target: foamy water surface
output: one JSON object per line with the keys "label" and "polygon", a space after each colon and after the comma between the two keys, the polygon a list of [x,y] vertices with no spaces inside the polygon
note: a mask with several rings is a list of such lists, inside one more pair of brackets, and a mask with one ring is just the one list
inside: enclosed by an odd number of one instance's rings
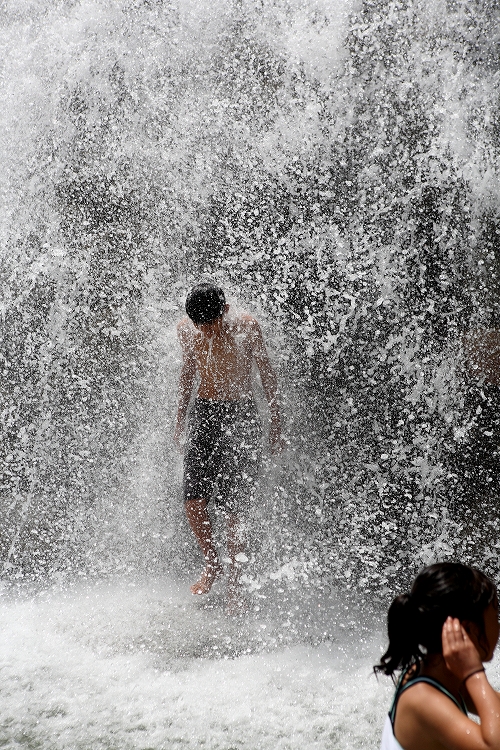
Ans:
{"label": "foamy water surface", "polygon": [[391,692],[389,681],[374,679],[370,667],[379,654],[383,638],[374,621],[335,595],[324,601],[289,591],[264,594],[252,600],[250,613],[239,620],[224,615],[222,588],[202,600],[190,596],[186,583],[143,579],[79,585],[14,595],[5,590],[1,615],[1,746],[5,748],[109,748],[155,750],[174,747],[239,748],[376,748]]}

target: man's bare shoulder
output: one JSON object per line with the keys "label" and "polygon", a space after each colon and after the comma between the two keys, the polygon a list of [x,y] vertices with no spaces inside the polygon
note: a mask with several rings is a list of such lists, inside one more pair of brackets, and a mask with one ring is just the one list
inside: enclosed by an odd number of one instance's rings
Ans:
{"label": "man's bare shoulder", "polygon": [[233,330],[236,335],[241,337],[251,348],[254,356],[259,356],[264,353],[264,341],[262,332],[259,323],[255,317],[246,312],[240,312],[234,319],[234,326]]}
{"label": "man's bare shoulder", "polygon": [[238,329],[242,332],[253,332],[261,330],[259,324],[255,317],[246,312],[240,312],[233,318],[232,323],[234,327]]}
{"label": "man's bare shoulder", "polygon": [[182,346],[190,345],[193,341],[196,330],[191,320],[186,316],[177,323],[177,334],[180,342]]}

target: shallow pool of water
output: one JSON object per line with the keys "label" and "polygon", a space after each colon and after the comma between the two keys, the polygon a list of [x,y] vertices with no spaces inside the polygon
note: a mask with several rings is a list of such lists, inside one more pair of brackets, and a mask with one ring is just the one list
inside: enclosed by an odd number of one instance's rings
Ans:
{"label": "shallow pool of water", "polygon": [[332,595],[327,600],[282,589],[252,598],[250,612],[242,618],[228,618],[223,611],[223,584],[202,600],[189,595],[187,582],[144,579],[83,584],[14,594],[5,590],[0,618],[3,635],[0,650],[1,746],[5,748],[84,749],[110,748],[152,750],[175,747],[196,748],[274,748],[376,748],[391,692],[389,680],[375,680],[370,667],[380,652],[383,637],[374,620]]}

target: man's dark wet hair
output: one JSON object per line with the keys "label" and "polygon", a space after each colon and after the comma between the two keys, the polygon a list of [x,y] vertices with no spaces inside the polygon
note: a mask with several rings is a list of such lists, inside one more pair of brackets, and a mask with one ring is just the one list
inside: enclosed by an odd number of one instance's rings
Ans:
{"label": "man's dark wet hair", "polygon": [[185,307],[187,313],[191,320],[196,324],[210,323],[220,317],[224,312],[226,301],[224,293],[222,289],[216,285],[208,282],[204,282],[198,284],[192,288],[187,297]]}
{"label": "man's dark wet hair", "polygon": [[460,563],[444,562],[432,565],[424,569],[416,578],[409,593],[402,594],[394,599],[388,611],[388,625],[389,647],[374,670],[391,676],[397,670],[405,671],[413,664],[421,664],[428,654],[442,654],[442,627],[448,616],[473,623],[477,626],[481,640],[485,639],[484,612],[490,604],[498,605],[496,586],[483,572]]}

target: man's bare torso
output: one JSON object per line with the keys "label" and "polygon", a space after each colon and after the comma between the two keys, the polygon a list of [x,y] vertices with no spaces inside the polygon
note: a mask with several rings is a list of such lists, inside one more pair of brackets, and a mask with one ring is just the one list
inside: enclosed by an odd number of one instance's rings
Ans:
{"label": "man's bare torso", "polygon": [[257,352],[260,335],[257,322],[250,315],[240,314],[234,317],[225,316],[216,327],[208,325],[196,327],[187,316],[178,324],[178,332],[183,351],[183,356],[195,367],[199,380],[197,391],[197,396],[204,399],[233,401],[252,396],[252,387],[251,376],[253,359]]}

